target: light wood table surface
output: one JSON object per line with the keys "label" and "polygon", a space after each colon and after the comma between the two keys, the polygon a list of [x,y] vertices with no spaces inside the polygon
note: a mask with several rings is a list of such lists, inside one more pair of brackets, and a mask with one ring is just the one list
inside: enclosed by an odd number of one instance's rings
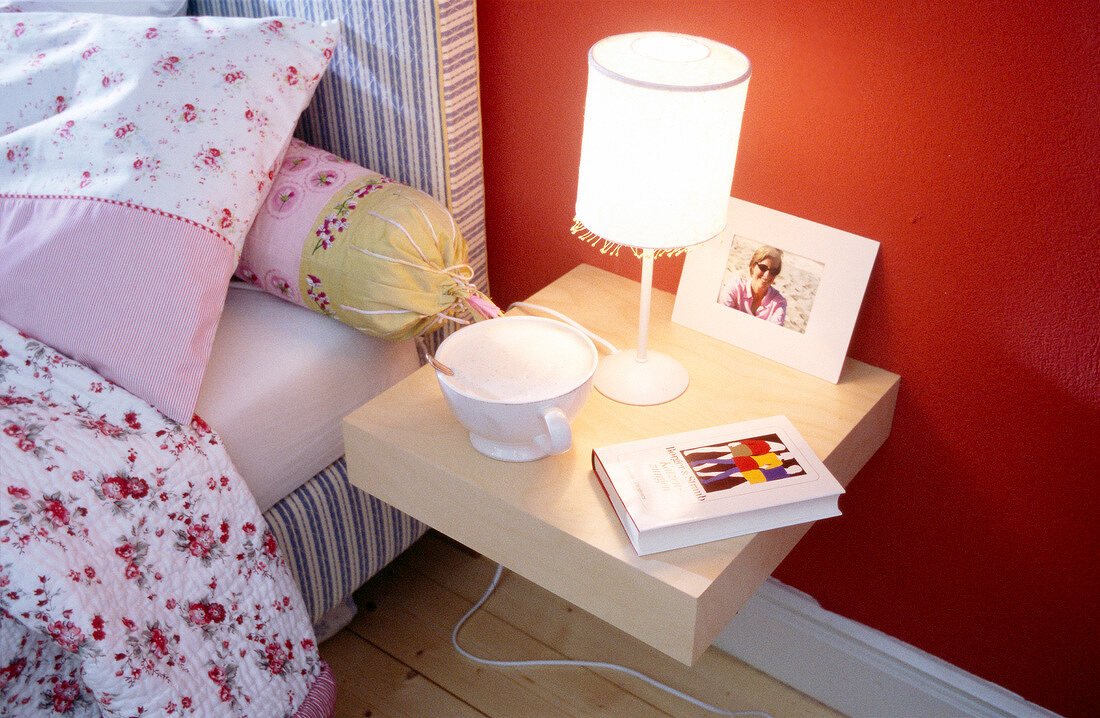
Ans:
{"label": "light wood table surface", "polygon": [[[665,404],[643,407],[618,404],[593,390],[572,425],[574,444],[568,453],[525,463],[500,462],[481,455],[470,445],[467,433],[446,406],[433,371],[425,366],[349,415],[344,422],[346,456],[351,483],[678,660],[691,665],[812,525],[803,524],[640,557],[630,544],[591,467],[591,449],[608,444],[780,414],[786,415],[842,484],[847,484],[888,436],[900,379],[894,374],[848,358],[840,383],[836,385],[781,365],[671,322],[673,295],[654,290],[648,347],[677,357],[689,371],[691,382],[685,394]],[[528,301],[559,310],[624,350],[632,348],[637,336],[638,283],[583,264],[531,297]]]}

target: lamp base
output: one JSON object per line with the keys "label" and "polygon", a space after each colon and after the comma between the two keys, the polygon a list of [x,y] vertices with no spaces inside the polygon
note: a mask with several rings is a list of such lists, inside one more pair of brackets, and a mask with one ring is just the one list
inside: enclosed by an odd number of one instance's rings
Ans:
{"label": "lamp base", "polygon": [[653,405],[667,402],[681,395],[687,388],[689,381],[688,372],[679,361],[659,352],[647,351],[645,361],[639,361],[637,350],[628,350],[601,357],[592,382],[598,391],[611,399],[622,403],[636,405]]}

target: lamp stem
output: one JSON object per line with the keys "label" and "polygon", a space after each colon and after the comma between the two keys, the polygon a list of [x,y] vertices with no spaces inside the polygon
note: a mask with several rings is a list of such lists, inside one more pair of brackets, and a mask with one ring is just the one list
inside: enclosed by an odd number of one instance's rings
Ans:
{"label": "lamp stem", "polygon": [[638,338],[636,354],[636,361],[641,362],[647,361],[646,351],[647,347],[651,300],[654,258],[654,250],[648,248],[643,250],[641,284],[640,293]]}
{"label": "lamp stem", "polygon": [[642,275],[640,287],[638,344],[636,349],[615,352],[601,358],[593,378],[595,388],[610,399],[624,403],[642,406],[664,403],[681,395],[688,386],[689,378],[686,368],[673,358],[659,351],[647,352],[648,337],[651,309],[653,265],[656,252],[650,248],[642,251]]}

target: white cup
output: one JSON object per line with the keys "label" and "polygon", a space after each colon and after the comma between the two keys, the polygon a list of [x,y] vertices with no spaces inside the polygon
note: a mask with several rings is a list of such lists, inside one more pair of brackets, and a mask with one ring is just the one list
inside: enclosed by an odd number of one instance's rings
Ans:
{"label": "white cup", "polygon": [[436,370],[438,382],[452,413],[469,432],[471,444],[480,452],[497,460],[520,462],[566,452],[572,445],[572,435],[569,422],[584,405],[599,356],[594,345],[584,333],[563,322],[537,317],[516,316],[496,318],[465,326],[443,340],[434,357],[454,372],[453,377]]}

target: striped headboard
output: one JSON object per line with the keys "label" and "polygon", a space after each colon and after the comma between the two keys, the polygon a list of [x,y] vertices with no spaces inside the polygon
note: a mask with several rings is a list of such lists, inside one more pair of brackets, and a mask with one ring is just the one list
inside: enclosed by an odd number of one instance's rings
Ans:
{"label": "striped headboard", "polygon": [[257,17],[279,15],[319,20],[339,19],[343,26],[343,43],[338,48],[309,108],[303,115],[296,134],[302,140],[429,193],[448,207],[467,243],[476,286],[488,295],[475,4],[474,0],[190,0],[189,14]]}

